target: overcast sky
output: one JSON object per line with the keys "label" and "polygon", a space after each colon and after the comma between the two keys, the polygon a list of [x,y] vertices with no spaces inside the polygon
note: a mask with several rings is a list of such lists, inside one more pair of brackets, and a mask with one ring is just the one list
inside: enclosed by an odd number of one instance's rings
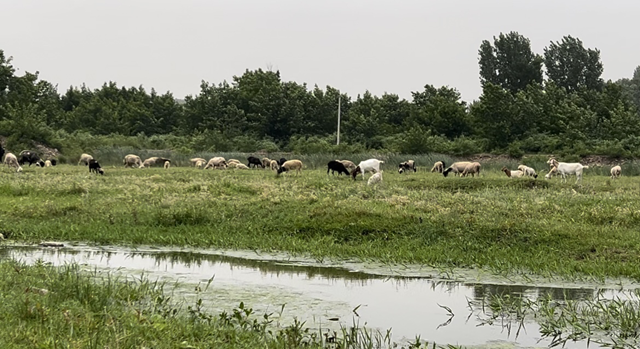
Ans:
{"label": "overcast sky", "polygon": [[245,69],[270,68],[280,70],[282,79],[324,87],[329,85],[354,96],[368,90],[377,96],[388,91],[410,99],[412,91],[421,90],[425,84],[456,87],[469,102],[481,94],[478,73],[478,49],[482,40],[490,39],[502,32],[517,31],[530,39],[534,50],[541,54],[550,41],[559,41],[565,34],[580,38],[586,47],[601,49],[605,80],[631,76],[635,67],[640,65],[640,0],[537,0],[479,0],[457,1],[400,0],[392,1],[360,0],[236,0],[230,1],[198,0],[0,0],[0,49],[14,58],[13,64],[20,72],[39,70],[41,78],[56,84],[62,94],[71,85],[98,88],[106,81],[116,81],[119,85],[153,87],[160,93],[171,91],[178,98],[198,93],[201,80],[217,83],[243,73]]}

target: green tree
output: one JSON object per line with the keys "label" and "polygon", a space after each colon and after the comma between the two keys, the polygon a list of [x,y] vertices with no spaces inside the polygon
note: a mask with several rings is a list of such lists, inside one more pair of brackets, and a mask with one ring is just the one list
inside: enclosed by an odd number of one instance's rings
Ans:
{"label": "green tree", "polygon": [[431,85],[425,85],[423,92],[412,92],[413,98],[413,109],[408,122],[427,127],[434,134],[443,135],[450,139],[453,139],[463,135],[470,135],[470,130],[468,120],[466,103],[462,100],[459,92],[455,89],[444,86],[437,89]]}
{"label": "green tree", "polygon": [[489,41],[484,40],[481,45],[479,51],[480,81],[483,85],[489,83],[499,86],[513,93],[525,89],[528,84],[535,83],[541,84],[543,80],[542,69],[543,60],[541,56],[532,52],[529,39],[515,32],[511,32],[507,34],[500,33],[498,37],[494,37],[494,42],[493,46]]}
{"label": "green tree", "polygon": [[580,39],[569,36],[564,36],[560,42],[552,42],[549,46],[544,49],[544,62],[549,80],[554,82],[557,86],[565,88],[569,93],[581,89],[601,90],[603,83],[601,76],[603,72],[603,65],[600,59],[600,51],[596,49],[586,49]]}

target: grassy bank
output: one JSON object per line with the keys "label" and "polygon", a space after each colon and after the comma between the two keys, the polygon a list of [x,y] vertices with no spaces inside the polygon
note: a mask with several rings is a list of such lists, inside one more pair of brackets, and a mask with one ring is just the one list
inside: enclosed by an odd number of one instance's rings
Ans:
{"label": "grassy bank", "polygon": [[640,280],[640,179],[628,176],[615,181],[587,170],[582,185],[562,184],[558,180],[509,179],[497,171],[486,171],[481,178],[446,178],[425,171],[401,176],[389,165],[381,187],[369,188],[364,181],[327,176],[323,170],[304,171],[302,176],[288,175],[277,177],[273,172],[262,170],[240,171],[204,171],[191,168],[151,169],[106,168],[107,176],[89,176],[86,167],[58,166],[46,169],[28,168],[21,175],[4,170],[0,174],[0,231],[12,239],[29,241],[50,240],[88,241],[103,244],[154,244],[286,251],[309,254],[319,259],[328,257],[369,259],[403,263],[422,263],[439,267],[487,267],[500,272],[519,272],[550,275],[626,276]]}
{"label": "grassy bank", "polygon": [[[394,348],[388,336],[364,328],[344,329],[338,333],[329,333],[334,343],[324,345],[324,334],[320,329],[310,330],[299,322],[283,328],[277,324],[278,314],[254,314],[250,308],[241,305],[229,313],[211,314],[202,309],[199,302],[189,305],[173,300],[164,285],[141,278],[127,280],[102,273],[83,273],[74,265],[58,268],[41,265],[28,266],[6,261],[0,263],[0,321],[4,324],[0,328],[0,347],[5,348],[250,348]],[[427,343],[412,348],[432,348]]]}

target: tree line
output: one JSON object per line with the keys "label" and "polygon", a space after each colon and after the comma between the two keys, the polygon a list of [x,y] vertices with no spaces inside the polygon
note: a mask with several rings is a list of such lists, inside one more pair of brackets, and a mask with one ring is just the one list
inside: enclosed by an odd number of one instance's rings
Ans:
{"label": "tree line", "polygon": [[[141,87],[122,87],[111,81],[94,91],[84,86],[70,87],[62,94],[49,82],[39,79],[37,72],[17,76],[10,58],[0,49],[0,135],[8,149],[28,149],[35,143],[68,151],[88,150],[100,146],[132,146],[175,149],[185,151],[292,151],[304,153],[333,152],[351,152],[373,150],[416,154],[434,152],[456,155],[465,155],[484,152],[505,153],[518,157],[526,153],[548,153],[583,156],[590,154],[627,157],[640,156],[640,65],[630,78],[613,82],[602,80],[603,67],[599,50],[584,47],[580,39],[568,36],[549,44],[541,54],[532,51],[529,39],[516,32],[510,32],[482,42],[478,50],[479,72],[482,94],[477,101],[465,102],[455,87],[426,85],[422,91],[413,91],[410,101],[390,92],[377,97],[368,92],[352,97],[331,86],[324,88],[282,80],[278,71],[248,70],[233,79],[216,84],[202,81],[199,94],[178,101],[170,92],[162,94]],[[335,145],[339,98],[341,102],[341,145]]]}

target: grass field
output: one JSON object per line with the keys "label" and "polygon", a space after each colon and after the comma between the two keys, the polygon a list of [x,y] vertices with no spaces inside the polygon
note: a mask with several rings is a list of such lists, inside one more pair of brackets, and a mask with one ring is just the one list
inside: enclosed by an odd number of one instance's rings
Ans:
{"label": "grass field", "polygon": [[287,251],[323,258],[375,260],[393,263],[420,263],[442,268],[461,267],[490,269],[495,272],[547,276],[629,277],[640,280],[640,178],[627,176],[614,181],[603,175],[607,169],[586,169],[582,184],[574,186],[575,177],[563,185],[559,179],[509,179],[497,170],[501,164],[488,165],[480,178],[448,178],[425,171],[400,176],[392,163],[385,168],[383,185],[367,188],[366,181],[326,175],[326,170],[305,170],[301,176],[287,174],[277,177],[272,171],[200,170],[184,167],[139,169],[105,166],[106,176],[89,175],[86,167],[63,165],[45,169],[30,167],[18,175],[3,166],[0,172],[0,232],[11,239],[21,241],[57,240],[94,242],[100,244],[149,244]]}

